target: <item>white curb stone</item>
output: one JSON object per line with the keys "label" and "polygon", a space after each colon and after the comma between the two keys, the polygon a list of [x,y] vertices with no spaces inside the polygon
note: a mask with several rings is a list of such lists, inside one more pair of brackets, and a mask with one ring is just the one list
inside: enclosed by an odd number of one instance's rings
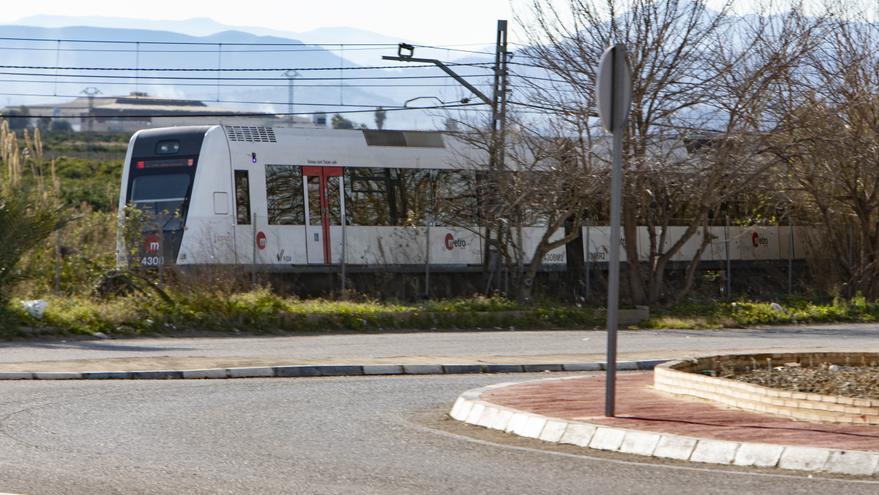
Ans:
{"label": "white curb stone", "polygon": [[363,365],[363,371],[364,375],[392,375],[403,374],[403,365]]}
{"label": "white curb stone", "polygon": [[459,397],[456,401],[454,406],[451,412],[451,417],[459,421],[465,421],[474,403],[462,397]]}
{"label": "white curb stone", "polygon": [[617,451],[620,447],[625,436],[625,430],[618,429],[614,428],[598,427],[593,436],[589,446],[591,448],[599,450]]}
{"label": "white curb stone", "polygon": [[470,411],[465,422],[471,424],[477,424],[481,416],[485,409],[485,403],[481,402],[475,402]]}
{"label": "white curb stone", "polygon": [[661,435],[657,433],[630,430],[626,432],[625,436],[619,450],[621,452],[640,455],[651,456],[660,440]]}
{"label": "white curb stone", "polygon": [[538,438],[540,435],[547,421],[545,417],[535,415],[531,415],[525,422],[518,432],[513,432],[519,435],[528,438]]}
{"label": "white curb stone", "polygon": [[692,438],[670,435],[662,435],[653,455],[657,457],[680,460],[688,460],[696,446],[697,440]]}
{"label": "white curb stone", "polygon": [[190,370],[183,370],[183,379],[216,379],[227,378],[227,369],[216,368],[214,369]]}
{"label": "white curb stone", "polygon": [[565,444],[569,444],[584,447],[588,446],[595,432],[596,428],[594,425],[589,424],[569,423],[565,431],[560,440],[560,443]]}
{"label": "white curb stone", "polygon": [[879,464],[879,455],[866,452],[848,451],[836,451],[831,453],[830,457],[825,467],[827,471],[834,473],[853,475],[862,475],[866,476],[873,475],[876,471]]}
{"label": "white curb stone", "polygon": [[467,400],[473,401],[474,403],[477,402],[481,401],[481,394],[474,390],[472,390],[461,394],[460,398],[461,397]]}
{"label": "white curb stone", "polygon": [[784,469],[814,471],[818,471],[823,469],[829,457],[830,453],[827,449],[807,447],[800,447],[792,446],[786,448],[779,462],[779,467]]}
{"label": "white curb stone", "polygon": [[514,384],[510,383],[470,390],[460,394],[449,414],[457,420],[548,442],[573,445],[601,450],[694,462],[718,464],[733,464],[745,467],[771,468],[775,467],[800,471],[825,472],[858,476],[879,476],[879,452],[843,451],[823,448],[751,443],[689,437],[604,426],[543,416],[500,406],[481,400],[482,394],[490,390]]}
{"label": "white curb stone", "polygon": [[274,370],[270,367],[256,367],[254,368],[228,368],[228,376],[232,378],[244,378],[267,377],[274,377]]}
{"label": "white curb stone", "polygon": [[558,443],[562,437],[568,423],[561,421],[548,420],[545,425],[539,437],[540,440],[553,443]]}
{"label": "white curb stone", "polygon": [[734,464],[739,466],[769,468],[777,466],[785,447],[778,445],[742,443],[736,454]]}
{"label": "white curb stone", "polygon": [[495,417],[494,422],[490,425],[488,427],[495,430],[499,430],[504,431],[507,427],[514,414],[512,410],[505,409],[501,409]]}
{"label": "white curb stone", "polygon": [[529,418],[528,414],[520,412],[513,413],[513,415],[504,431],[508,433],[513,433],[521,429]]}
{"label": "white curb stone", "polygon": [[486,407],[480,416],[476,424],[478,426],[488,428],[494,421],[500,411],[495,407]]}
{"label": "white curb stone", "polygon": [[736,442],[717,440],[700,439],[690,457],[690,461],[695,462],[719,464],[731,464],[735,458],[736,452],[740,444]]}

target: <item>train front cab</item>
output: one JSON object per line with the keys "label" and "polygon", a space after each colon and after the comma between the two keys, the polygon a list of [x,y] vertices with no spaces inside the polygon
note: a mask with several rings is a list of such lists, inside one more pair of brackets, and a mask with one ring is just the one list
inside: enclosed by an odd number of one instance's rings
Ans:
{"label": "train front cab", "polygon": [[122,180],[123,189],[120,195],[120,211],[123,215],[121,246],[124,250],[118,261],[129,266],[152,267],[175,263],[181,246],[201,149],[208,126],[198,126],[141,131],[132,136]]}

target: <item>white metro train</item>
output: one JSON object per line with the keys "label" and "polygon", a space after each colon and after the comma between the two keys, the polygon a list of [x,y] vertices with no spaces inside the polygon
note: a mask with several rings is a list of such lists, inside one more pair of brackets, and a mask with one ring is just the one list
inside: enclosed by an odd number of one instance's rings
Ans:
{"label": "white metro train", "polygon": [[[166,128],[138,131],[130,140],[123,172],[119,204],[122,222],[135,217],[124,212],[138,211],[140,235],[135,242],[120,233],[116,258],[120,265],[254,265],[272,271],[297,271],[344,264],[353,268],[401,269],[427,265],[451,271],[477,269],[484,263],[480,228],[453,226],[446,205],[475,211],[478,202],[475,171],[460,164],[486,162],[480,152],[447,135],[437,132],[307,129],[235,126],[228,125]],[[715,261],[730,258],[736,260],[803,258],[803,229],[783,227],[717,229],[716,240],[702,258]],[[583,259],[598,262],[607,260],[608,227],[583,227]],[[546,268],[563,268],[572,252],[562,247],[547,253],[543,261]],[[523,229],[524,252],[532,254],[544,231],[540,226]],[[647,231],[639,228],[640,254],[646,259]],[[679,260],[691,255],[699,240],[695,239],[682,250]]]}

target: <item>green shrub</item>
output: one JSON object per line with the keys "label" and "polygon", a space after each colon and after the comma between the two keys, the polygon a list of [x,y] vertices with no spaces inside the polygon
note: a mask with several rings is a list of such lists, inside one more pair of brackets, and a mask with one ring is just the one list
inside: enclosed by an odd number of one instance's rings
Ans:
{"label": "green shrub", "polygon": [[21,272],[17,270],[19,262],[28,250],[43,243],[55,229],[60,219],[59,212],[50,205],[41,201],[36,194],[29,191],[10,187],[2,187],[0,191],[0,302],[9,298],[9,292],[14,282],[21,277]]}

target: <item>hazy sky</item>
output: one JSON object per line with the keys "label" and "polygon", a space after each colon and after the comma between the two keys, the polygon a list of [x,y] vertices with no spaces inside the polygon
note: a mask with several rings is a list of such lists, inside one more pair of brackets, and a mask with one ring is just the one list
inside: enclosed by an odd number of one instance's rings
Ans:
{"label": "hazy sky", "polygon": [[[4,0],[0,12],[0,23],[9,23],[33,15],[98,16],[137,18],[159,20],[179,20],[197,17],[207,17],[224,24],[235,26],[255,26],[293,32],[303,32],[322,27],[352,27],[377,32],[388,36],[420,43],[441,44],[470,43],[491,44],[494,38],[493,32],[497,19],[513,19],[514,12],[527,18],[527,6],[533,0],[257,0],[155,0],[143,1],[121,0],[31,0],[20,1]],[[771,0],[734,0],[735,10],[741,13],[749,12],[754,6]],[[516,35],[516,25],[512,22],[510,41],[522,41]],[[547,0],[558,6],[568,5],[570,0]],[[874,0],[853,0],[871,5],[870,9],[877,8]],[[708,0],[709,5],[719,4],[724,0]]]}
{"label": "hazy sky", "polygon": [[209,17],[221,23],[238,26],[257,26],[295,32],[302,32],[321,27],[349,26],[425,43],[484,43],[493,41],[493,30],[498,18],[511,18],[510,0],[442,0],[436,1],[414,0],[264,0],[260,1],[196,0],[152,0],[148,1],[92,0],[42,0],[16,1],[6,0],[0,10],[0,23],[9,23],[30,15],[103,16],[171,20],[177,20],[195,17]]}

